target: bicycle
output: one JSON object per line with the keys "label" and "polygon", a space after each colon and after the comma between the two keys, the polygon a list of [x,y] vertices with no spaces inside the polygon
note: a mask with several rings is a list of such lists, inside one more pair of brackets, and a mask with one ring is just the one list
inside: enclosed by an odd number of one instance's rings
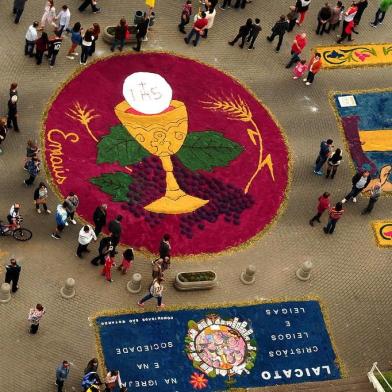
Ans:
{"label": "bicycle", "polygon": [[20,217],[17,220],[16,224],[4,224],[1,220],[0,223],[0,236],[13,236],[16,240],[21,241],[27,241],[31,239],[32,237],[32,233],[29,229],[21,227],[20,225],[24,218]]}

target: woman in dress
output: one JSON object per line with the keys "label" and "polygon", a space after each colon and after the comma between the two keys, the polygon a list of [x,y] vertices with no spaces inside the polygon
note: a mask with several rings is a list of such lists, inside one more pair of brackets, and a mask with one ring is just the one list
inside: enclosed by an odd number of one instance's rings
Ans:
{"label": "woman in dress", "polygon": [[44,13],[41,19],[41,28],[45,29],[47,24],[48,25],[54,27],[56,27],[55,19],[56,17],[56,13],[53,0],[48,0],[47,4],[46,4],[44,9]]}

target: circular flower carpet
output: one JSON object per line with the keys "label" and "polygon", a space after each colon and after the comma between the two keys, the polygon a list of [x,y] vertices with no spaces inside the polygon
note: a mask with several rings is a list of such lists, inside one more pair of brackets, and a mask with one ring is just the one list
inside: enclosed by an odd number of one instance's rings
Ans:
{"label": "circular flower carpet", "polygon": [[252,94],[239,83],[219,70],[189,59],[164,53],[145,53],[114,56],[93,63],[68,81],[51,101],[43,125],[43,141],[47,168],[53,183],[63,198],[73,190],[80,198],[79,215],[90,223],[97,204],[108,204],[108,218],[112,219],[118,214],[123,215],[123,233],[121,241],[136,248],[156,252],[160,239],[165,232],[171,234],[172,255],[185,255],[220,252],[247,243],[274,220],[285,197],[289,173],[288,151],[282,133],[270,114]]}

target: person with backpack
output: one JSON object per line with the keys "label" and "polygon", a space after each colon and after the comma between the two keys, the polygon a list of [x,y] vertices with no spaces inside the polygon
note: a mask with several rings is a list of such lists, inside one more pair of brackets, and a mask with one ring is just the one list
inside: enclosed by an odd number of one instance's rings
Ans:
{"label": "person with backpack", "polygon": [[157,308],[162,308],[165,306],[162,302],[163,284],[164,279],[161,277],[157,277],[159,278],[154,279],[151,284],[150,286],[149,293],[144,297],[137,303],[139,307],[144,307],[144,302],[152,298],[156,298],[157,300]]}
{"label": "person with backpack", "polygon": [[190,18],[192,14],[192,0],[187,0],[183,6],[181,16],[180,22],[178,26],[179,31],[184,34],[186,34],[185,27],[190,22]]}

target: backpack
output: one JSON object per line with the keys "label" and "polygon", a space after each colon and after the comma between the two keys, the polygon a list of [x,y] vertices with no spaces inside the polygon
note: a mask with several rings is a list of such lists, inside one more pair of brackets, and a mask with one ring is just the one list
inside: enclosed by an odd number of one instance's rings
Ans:
{"label": "backpack", "polygon": [[[95,384],[96,379],[95,375],[98,374],[95,372],[90,372],[84,375],[82,380],[81,385],[84,388],[93,387],[94,382]],[[94,391],[94,389],[91,390]]]}

